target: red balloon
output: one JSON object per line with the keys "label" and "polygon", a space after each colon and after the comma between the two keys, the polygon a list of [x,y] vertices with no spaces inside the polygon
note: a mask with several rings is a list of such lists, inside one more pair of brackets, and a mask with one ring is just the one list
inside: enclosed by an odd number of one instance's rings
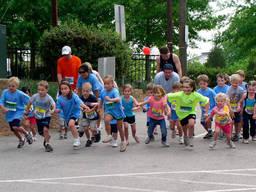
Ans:
{"label": "red balloon", "polygon": [[150,49],[149,47],[144,47],[143,50],[144,55],[150,55],[151,50]]}

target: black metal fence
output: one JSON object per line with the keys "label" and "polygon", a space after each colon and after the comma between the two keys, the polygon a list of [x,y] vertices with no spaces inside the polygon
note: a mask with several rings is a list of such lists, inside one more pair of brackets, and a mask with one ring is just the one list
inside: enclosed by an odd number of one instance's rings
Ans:
{"label": "black metal fence", "polygon": [[[41,79],[52,80],[53,74],[51,74],[49,67],[43,61],[41,57],[39,49],[9,48],[8,51],[8,62],[10,65],[11,71],[9,75],[17,76],[20,78],[32,79],[36,80]],[[121,75],[122,79],[117,79],[119,84],[130,83],[135,87],[143,87],[154,78],[154,76],[156,73],[156,59],[157,55],[146,56],[143,54],[138,54],[136,53],[131,55],[131,62],[125,68],[125,72],[122,76]]]}
{"label": "black metal fence", "polygon": [[38,49],[14,48],[9,48],[8,51],[8,57],[7,62],[9,65],[11,70],[7,72],[9,75],[18,76],[19,78],[34,79],[49,79],[49,73],[47,69],[47,66],[43,61],[40,55],[40,51]]}

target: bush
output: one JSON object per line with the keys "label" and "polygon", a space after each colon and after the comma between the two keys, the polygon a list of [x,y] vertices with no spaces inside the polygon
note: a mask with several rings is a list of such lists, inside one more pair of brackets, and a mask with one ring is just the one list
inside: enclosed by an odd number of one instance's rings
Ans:
{"label": "bush", "polygon": [[205,74],[208,75],[210,81],[209,84],[210,87],[214,87],[216,84],[216,75],[219,73],[226,73],[229,75],[230,75],[234,73],[238,70],[241,69],[245,71],[246,77],[246,81],[253,80],[254,78],[254,71],[249,69],[247,70],[248,63],[247,60],[243,60],[236,63],[234,63],[234,64],[224,68],[208,67],[197,62],[189,63],[188,66],[187,77],[188,75],[191,79],[196,80],[197,76],[201,74]]}
{"label": "bush", "polygon": [[53,77],[52,78],[56,79],[56,63],[61,54],[61,48],[65,45],[69,45],[72,49],[72,53],[77,56],[81,58],[82,62],[88,61],[91,62],[94,68],[97,69],[98,58],[103,57],[116,56],[116,70],[119,73],[116,73],[116,77],[119,78],[125,73],[125,66],[128,65],[130,58],[130,50],[127,44],[121,41],[118,35],[114,32],[105,28],[100,30],[93,27],[86,26],[78,21],[68,21],[57,27],[53,28],[49,31],[45,31],[40,41],[40,47],[43,59],[46,64],[47,62],[48,69],[51,73]]}

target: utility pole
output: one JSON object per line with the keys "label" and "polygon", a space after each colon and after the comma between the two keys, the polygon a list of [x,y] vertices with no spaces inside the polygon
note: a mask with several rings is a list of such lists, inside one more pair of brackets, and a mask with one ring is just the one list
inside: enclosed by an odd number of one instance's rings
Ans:
{"label": "utility pole", "polygon": [[173,53],[173,22],[172,18],[173,12],[173,0],[167,0],[167,45],[169,49],[170,53]]}
{"label": "utility pole", "polygon": [[186,10],[186,0],[179,0],[179,55],[182,67],[183,74],[186,75],[187,69],[187,51],[186,34],[186,15],[187,17]]}
{"label": "utility pole", "polygon": [[52,26],[55,27],[58,25],[58,11],[57,0],[51,0],[52,6]]}

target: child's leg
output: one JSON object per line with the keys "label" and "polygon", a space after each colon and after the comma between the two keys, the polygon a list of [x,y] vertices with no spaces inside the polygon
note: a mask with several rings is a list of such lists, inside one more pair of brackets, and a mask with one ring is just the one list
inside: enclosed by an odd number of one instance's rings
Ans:
{"label": "child's leg", "polygon": [[243,114],[243,139],[245,140],[249,139],[249,117],[245,111]]}
{"label": "child's leg", "polygon": [[151,118],[149,120],[149,126],[147,132],[149,138],[152,139],[153,137],[153,132],[157,124],[157,121]]}
{"label": "child's leg", "polygon": [[106,139],[103,140],[103,143],[107,143],[111,141],[111,128],[110,123],[113,118],[110,114],[105,114],[104,118],[105,126],[106,133],[107,135]]}
{"label": "child's leg", "polygon": [[255,134],[255,128],[256,124],[255,126],[255,121],[252,117],[252,114],[250,117],[250,136],[253,138]]}
{"label": "child's leg", "polygon": [[124,142],[124,135],[123,124],[123,120],[121,119],[122,120],[117,120],[117,129],[118,129],[121,141],[122,142]]}
{"label": "child's leg", "polygon": [[48,143],[49,143],[50,139],[49,128],[45,126],[43,129],[44,134],[43,132],[45,142]]}
{"label": "child's leg", "polygon": [[167,131],[165,119],[161,120],[159,120],[160,127],[162,136],[162,142],[166,142],[167,136]]}
{"label": "child's leg", "polygon": [[174,138],[176,137],[176,130],[175,132],[176,121],[175,120],[171,120],[169,121],[171,133],[171,137]]}
{"label": "child's leg", "polygon": [[183,133],[182,126],[181,126],[179,121],[176,121],[176,123],[178,131],[179,136],[182,137]]}
{"label": "child's leg", "polygon": [[193,137],[194,131],[195,119],[191,118],[188,120],[187,128],[188,126],[188,137],[191,138]]}
{"label": "child's leg", "polygon": [[79,137],[78,136],[78,132],[75,126],[75,120],[74,119],[70,119],[68,125],[71,131],[73,138],[78,139]]}
{"label": "child's leg", "polygon": [[86,137],[89,141],[91,139],[90,130],[90,128],[88,126],[84,128]]}
{"label": "child's leg", "polygon": [[128,142],[129,138],[129,126],[127,122],[123,122],[124,128],[124,133],[126,142]]}

